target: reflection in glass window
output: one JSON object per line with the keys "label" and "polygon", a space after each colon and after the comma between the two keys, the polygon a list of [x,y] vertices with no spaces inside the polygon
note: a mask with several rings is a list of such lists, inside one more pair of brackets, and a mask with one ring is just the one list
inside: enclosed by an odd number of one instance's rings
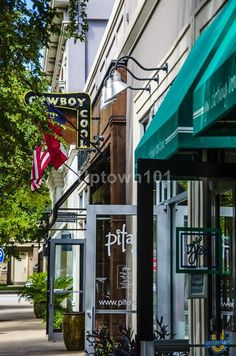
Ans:
{"label": "reflection in glass window", "polygon": [[221,228],[222,236],[222,263],[223,271],[225,274],[220,277],[220,305],[222,322],[222,326],[225,330],[230,332],[235,331],[236,327],[235,322],[235,282],[232,273],[232,267],[235,263],[232,259],[232,248],[233,226],[233,192],[234,191],[230,190],[217,195],[219,207],[218,209],[219,217],[219,227]]}
{"label": "reflection in glass window", "polygon": [[53,280],[53,286],[54,296],[53,326],[54,330],[60,330],[62,326],[63,316],[65,312],[78,312],[83,310],[83,247],[79,245],[64,244],[59,246],[59,244],[55,246],[55,260]]}
{"label": "reflection in glass window", "polygon": [[130,326],[134,331],[136,324],[136,285],[135,281],[136,275],[136,217],[132,216],[119,216],[105,216],[107,217],[97,216],[96,239],[96,327],[109,326],[113,331],[113,326],[118,322]]}
{"label": "reflection in glass window", "polygon": [[181,201],[173,207],[173,234],[172,238],[173,250],[173,277],[172,282],[173,294],[172,298],[173,308],[173,330],[176,335],[177,339],[185,338],[189,338],[189,314],[188,275],[185,273],[176,273],[176,235],[176,227],[188,227],[188,222],[189,220],[188,215],[188,211],[187,200]]}

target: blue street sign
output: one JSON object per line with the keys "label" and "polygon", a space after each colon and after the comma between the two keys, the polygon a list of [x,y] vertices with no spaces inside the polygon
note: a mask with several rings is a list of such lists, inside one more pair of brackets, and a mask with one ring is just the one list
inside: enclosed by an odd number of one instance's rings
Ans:
{"label": "blue street sign", "polygon": [[5,258],[4,251],[1,247],[0,250],[0,263],[3,263],[4,261],[4,256]]}

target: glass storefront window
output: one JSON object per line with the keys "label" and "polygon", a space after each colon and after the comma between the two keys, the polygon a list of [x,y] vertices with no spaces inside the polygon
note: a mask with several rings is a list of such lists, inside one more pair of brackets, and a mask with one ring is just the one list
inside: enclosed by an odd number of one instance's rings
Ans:
{"label": "glass storefront window", "polygon": [[[180,191],[182,195],[172,200],[172,194],[175,194],[177,187],[177,182],[164,182],[168,188],[168,194],[164,194],[162,181],[157,183],[157,200],[169,198],[167,200],[159,201],[156,218],[154,225],[154,236],[156,233],[154,248],[157,256],[153,255],[156,266],[153,275],[155,283],[153,287],[154,313],[154,329],[157,330],[158,328],[155,322],[157,317],[159,321],[163,316],[163,321],[164,325],[168,325],[168,333],[175,336],[176,339],[183,339],[189,337],[189,309],[187,275],[176,273],[176,227],[188,227],[188,217],[187,194],[183,194],[184,189]],[[179,203],[174,203],[175,199]]]}
{"label": "glass storefront window", "polygon": [[96,245],[96,322],[96,328],[109,325],[112,332],[116,323],[126,324],[134,329],[136,320],[136,235],[135,231],[136,227],[136,217],[132,216],[116,215],[111,216],[97,216],[96,233],[97,238]]}
{"label": "glass storefront window", "polygon": [[188,214],[187,199],[176,204],[172,207],[173,219],[173,232],[172,236],[173,254],[173,265],[172,288],[173,318],[173,333],[175,334],[175,338],[180,339],[189,338],[189,328],[188,321],[189,317],[188,312],[189,303],[187,291],[188,291],[188,275],[184,273],[176,273],[176,265],[175,261],[176,257],[176,234],[175,236],[176,227],[188,227]]}
{"label": "glass storefront window", "polygon": [[223,274],[220,278],[220,307],[222,322],[222,328],[231,333],[236,331],[235,318],[236,314],[235,313],[235,281],[233,277],[232,268],[234,264],[234,256],[232,252],[234,226],[233,213],[234,200],[233,195],[233,190],[231,189],[218,194],[216,198],[218,205],[218,223],[222,233],[222,264],[224,276]]}
{"label": "glass storefront window", "polygon": [[61,330],[64,313],[73,312],[81,312],[83,309],[83,247],[79,245],[65,244],[59,244],[55,246],[55,259],[53,285],[53,303],[54,307],[53,320],[53,330]]}

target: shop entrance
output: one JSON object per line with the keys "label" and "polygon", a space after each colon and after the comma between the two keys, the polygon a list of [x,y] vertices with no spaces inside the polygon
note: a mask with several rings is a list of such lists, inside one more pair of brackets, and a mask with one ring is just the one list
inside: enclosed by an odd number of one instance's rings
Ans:
{"label": "shop entrance", "polygon": [[[111,333],[114,331],[117,323],[121,323],[131,327],[136,334],[137,312],[137,291],[136,287],[137,283],[136,242],[137,230],[137,210],[136,206],[122,205],[92,205],[87,207],[86,253],[86,273],[85,288],[86,292],[85,299],[85,317],[86,333],[91,333],[91,331],[105,326],[109,328]],[[154,206],[154,223],[157,228],[157,235],[159,228],[161,234],[162,223],[157,224],[157,216],[165,215],[164,206]],[[152,269],[155,276],[156,268],[157,261],[154,257]],[[154,296],[154,300],[157,300],[157,287],[153,288]],[[156,250],[156,246],[154,242],[153,247],[153,256],[155,256]],[[89,345],[85,345],[88,352],[89,350]],[[147,237],[143,235],[144,241]]]}
{"label": "shop entrance", "polygon": [[61,327],[64,313],[76,313],[84,311],[84,267],[85,261],[84,257],[85,243],[85,239],[70,239],[72,240],[53,239],[48,242],[49,269],[48,280],[48,316],[47,320],[48,332],[48,341],[55,341],[62,338],[62,332]]}
{"label": "shop entrance", "polygon": [[[159,178],[168,177],[168,181],[186,180],[190,182],[197,181],[187,189],[190,201],[188,205],[192,209],[189,213],[190,219],[190,227],[181,231],[177,228],[176,233],[178,243],[176,253],[177,258],[176,273],[191,274],[194,268],[195,272],[191,279],[191,297],[195,300],[190,300],[191,308],[190,323],[194,318],[195,322],[190,325],[194,333],[190,337],[190,347],[199,354],[199,348],[204,350],[206,343],[213,349],[211,338],[212,334],[211,330],[214,317],[216,326],[216,337],[221,338],[223,346],[224,336],[221,332],[221,326],[218,325],[221,314],[219,307],[220,303],[227,303],[222,298],[220,288],[215,288],[217,301],[210,296],[210,290],[206,291],[205,284],[207,277],[202,279],[201,274],[214,274],[208,278],[212,279],[212,283],[208,283],[209,288],[218,286],[220,282],[221,289],[228,285],[227,277],[220,278],[214,275],[222,273],[221,267],[222,263],[220,246],[221,242],[219,227],[222,227],[223,222],[214,224],[211,220],[211,192],[214,182],[235,181],[235,164],[210,162],[139,159],[137,168],[138,184],[137,229],[137,264],[139,268],[137,275],[137,292],[139,296],[137,303],[137,334],[140,347],[138,355],[150,355],[149,345],[152,345],[153,335],[153,327],[152,318],[154,310],[152,301],[153,295],[153,277],[151,264],[153,253],[152,247],[153,243],[153,191],[157,173]],[[193,328],[198,324],[203,312],[206,322],[199,331]],[[196,249],[196,244],[205,239],[206,247],[201,251]],[[169,315],[173,326],[177,321],[172,305],[172,309]],[[228,245],[229,241],[226,230],[225,245],[225,255],[227,256],[229,250]],[[229,318],[229,313],[224,313],[224,319],[230,322],[233,329],[233,318]],[[198,256],[202,255],[204,250],[204,256],[202,264],[203,269],[195,269],[202,261]],[[231,338],[229,347],[235,347],[233,338]],[[227,257],[224,263],[227,270]],[[199,197],[199,199],[190,200],[194,197]],[[208,311],[212,309],[212,317]],[[146,239],[141,239],[145,233]],[[191,253],[194,245],[194,255]],[[169,248],[176,248],[169,244]],[[171,271],[175,269],[172,264]],[[225,278],[225,284],[221,283]],[[212,302],[212,308],[210,308],[210,302]],[[198,336],[197,332],[203,334]],[[225,229],[227,224],[225,220]],[[205,228],[196,228],[201,226]]]}

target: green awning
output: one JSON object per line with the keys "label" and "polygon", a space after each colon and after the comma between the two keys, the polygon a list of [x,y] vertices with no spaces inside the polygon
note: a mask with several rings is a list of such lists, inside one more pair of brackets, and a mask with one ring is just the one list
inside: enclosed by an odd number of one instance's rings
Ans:
{"label": "green awning", "polygon": [[207,68],[196,88],[194,91],[193,100],[193,119],[194,135],[202,134],[207,135],[216,135],[223,136],[232,135],[236,136],[236,113],[234,110],[236,107],[236,20],[234,20],[226,35],[220,45],[213,59]]}
{"label": "green awning", "polygon": [[220,13],[208,27],[203,32],[195,43],[186,60],[174,81],[163,102],[153,119],[137,147],[135,151],[135,163],[140,158],[166,159],[172,156],[177,152],[181,150],[204,148],[215,148],[236,147],[236,138],[232,137],[226,137],[222,138],[216,137],[193,137],[193,122],[192,118],[193,106],[193,91],[203,72],[210,62],[232,23],[236,14],[236,1],[230,0]]}

